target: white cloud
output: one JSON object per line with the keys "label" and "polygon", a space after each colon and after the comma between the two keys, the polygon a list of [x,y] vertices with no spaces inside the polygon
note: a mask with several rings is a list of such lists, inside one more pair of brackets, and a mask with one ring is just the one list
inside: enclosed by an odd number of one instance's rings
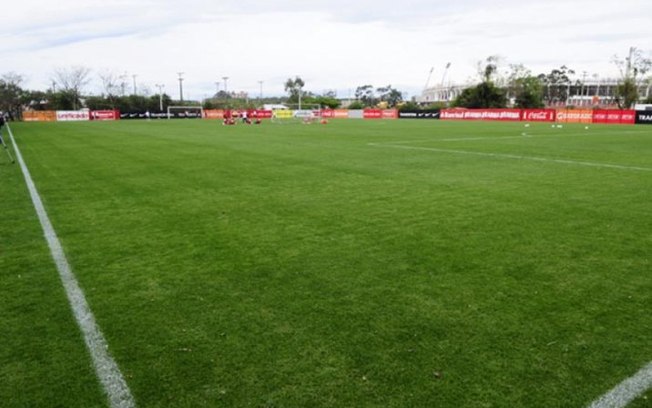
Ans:
{"label": "white cloud", "polygon": [[624,55],[630,46],[650,47],[652,5],[647,1],[631,0],[626,3],[600,0],[570,2],[558,0],[527,2],[508,0],[488,3],[475,0],[451,2],[407,0],[401,1],[279,1],[229,0],[217,2],[200,0],[174,1],[70,1],[46,2],[27,0],[11,5],[8,19],[0,27],[0,50],[4,57],[1,72],[14,71],[27,77],[26,87],[46,88],[53,69],[75,65],[89,66],[96,73],[106,69],[137,76],[140,90],[162,82],[173,97],[178,96],[177,72],[185,72],[184,95],[196,99],[215,92],[215,82],[228,75],[229,90],[243,90],[258,96],[260,80],[264,81],[264,94],[282,94],[284,79],[298,74],[306,80],[306,89],[316,92],[337,88],[342,97],[363,83],[378,86],[390,84],[413,95],[423,87],[431,67],[435,68],[430,84],[440,81],[446,62],[452,62],[448,79],[461,82],[474,75],[476,62],[490,55],[500,55],[511,63],[523,63],[535,73],[546,72],[565,63],[579,72],[597,73],[603,76],[616,75],[617,70],[610,61],[613,54]]}

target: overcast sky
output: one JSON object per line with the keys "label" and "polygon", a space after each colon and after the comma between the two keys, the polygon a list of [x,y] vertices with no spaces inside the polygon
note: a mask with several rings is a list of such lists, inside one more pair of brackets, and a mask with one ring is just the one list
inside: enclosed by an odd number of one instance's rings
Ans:
{"label": "overcast sky", "polygon": [[648,52],[652,51],[652,1],[648,0],[504,0],[500,1],[458,0],[445,1],[435,0],[327,0],[267,0],[83,0],[21,0],[4,4],[0,26],[0,73],[14,72],[25,77],[24,88],[44,90],[49,87],[54,69],[84,66],[93,70],[87,92],[101,92],[98,73],[111,72],[126,76],[131,90],[135,74],[138,91],[156,92],[155,84],[160,82],[174,99],[179,97],[178,72],[184,72],[184,99],[201,99],[224,87],[222,77],[228,76],[228,91],[247,91],[253,98],[259,95],[262,80],[264,95],[283,95],[283,83],[288,77],[298,75],[306,81],[305,89],[317,93],[333,89],[342,97],[347,97],[357,86],[370,84],[376,87],[390,85],[412,96],[419,93],[426,83],[433,68],[430,85],[441,83],[447,62],[451,63],[446,82],[462,83],[476,76],[477,62],[491,55],[501,56],[504,65],[523,64],[535,74],[547,72],[564,64],[587,76],[616,77],[619,69],[610,61],[615,54],[624,57],[631,45]]}

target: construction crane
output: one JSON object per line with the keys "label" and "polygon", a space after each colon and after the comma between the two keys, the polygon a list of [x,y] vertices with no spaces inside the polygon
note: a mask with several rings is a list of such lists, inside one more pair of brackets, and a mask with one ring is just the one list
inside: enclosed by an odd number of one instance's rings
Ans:
{"label": "construction crane", "polygon": [[424,87],[424,91],[427,90],[432,74],[434,70],[434,67],[431,67],[427,80]]}
{"label": "construction crane", "polygon": [[445,67],[445,69],[442,78],[441,84],[440,84],[442,88],[444,87],[444,83],[449,69],[452,63],[448,62]]}

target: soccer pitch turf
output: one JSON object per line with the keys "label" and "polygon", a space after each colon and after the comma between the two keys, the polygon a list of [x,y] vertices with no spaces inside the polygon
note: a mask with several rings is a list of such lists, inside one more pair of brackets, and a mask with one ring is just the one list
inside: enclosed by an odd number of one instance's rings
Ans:
{"label": "soccer pitch turf", "polygon": [[[216,121],[180,120],[89,123],[13,123],[12,131],[67,258],[138,407],[585,407],[650,363],[652,355],[652,126],[567,125],[429,121],[332,121],[327,125],[222,126]],[[108,405],[51,256],[19,166],[0,155],[0,346],[0,404],[4,407],[104,407]],[[650,386],[627,407],[651,407]]]}

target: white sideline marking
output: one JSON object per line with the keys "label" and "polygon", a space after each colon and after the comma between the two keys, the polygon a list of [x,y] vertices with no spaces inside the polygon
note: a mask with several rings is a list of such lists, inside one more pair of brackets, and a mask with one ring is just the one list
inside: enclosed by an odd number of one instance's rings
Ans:
{"label": "white sideline marking", "polygon": [[111,408],[135,408],[135,402],[120,370],[116,363],[109,353],[107,343],[96,322],[92,312],[66,258],[64,251],[51,223],[33,181],[8,124],[7,129],[15,151],[17,160],[21,168],[33,203],[40,222],[52,256],[54,260],[76,321],[82,333],[93,362],[96,373],[108,397]]}
{"label": "white sideline marking", "polygon": [[623,381],[606,394],[593,402],[588,408],[623,408],[639,396],[646,392],[648,389],[652,388],[652,361],[633,376]]}
{"label": "white sideline marking", "polygon": [[433,140],[435,141],[471,141],[488,140],[486,141],[505,139],[519,139],[533,137],[532,135],[526,135],[516,136],[512,136],[490,137],[470,137],[454,138],[438,139]]}
{"label": "white sideline marking", "polygon": [[466,137],[450,138],[438,139],[434,138],[414,140],[402,140],[390,141],[379,143],[384,145],[389,144],[402,144],[411,143],[434,142],[457,141],[472,141],[485,140],[489,141],[499,139],[520,139],[534,137],[531,135],[523,135],[519,136],[510,136],[488,137]]}
{"label": "white sideline marking", "polygon": [[369,146],[401,149],[410,150],[418,150],[467,155],[471,155],[489,157],[506,158],[511,159],[558,163],[565,164],[616,169],[652,172],[652,168],[603,163],[570,160],[566,159],[556,159],[532,156],[526,156],[497,153],[479,152],[451,149],[447,149],[423,147],[413,146],[395,145],[375,143],[368,143]]}

